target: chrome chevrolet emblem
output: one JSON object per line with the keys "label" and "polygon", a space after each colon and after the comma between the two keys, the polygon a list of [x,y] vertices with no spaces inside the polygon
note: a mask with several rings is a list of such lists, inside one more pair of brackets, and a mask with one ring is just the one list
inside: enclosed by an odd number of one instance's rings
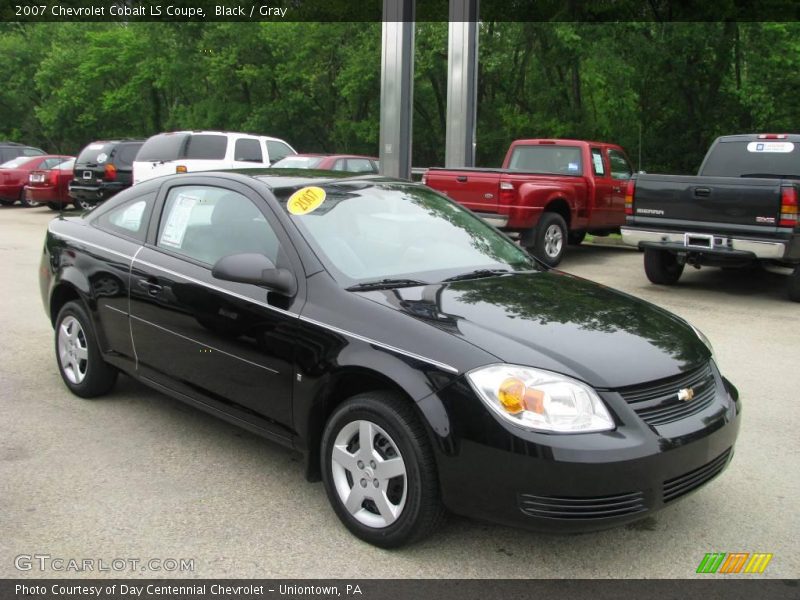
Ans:
{"label": "chrome chevrolet emblem", "polygon": [[687,402],[692,400],[694,396],[694,392],[693,388],[686,388],[678,390],[677,396],[679,401]]}

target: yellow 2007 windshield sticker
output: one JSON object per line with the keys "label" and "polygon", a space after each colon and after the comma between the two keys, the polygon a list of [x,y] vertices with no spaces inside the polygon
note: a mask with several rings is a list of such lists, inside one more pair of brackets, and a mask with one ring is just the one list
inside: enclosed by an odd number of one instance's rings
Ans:
{"label": "yellow 2007 windshield sticker", "polygon": [[295,192],[287,201],[287,207],[290,214],[297,215],[304,215],[312,212],[320,206],[324,201],[326,197],[325,191],[319,187],[312,186],[305,187]]}

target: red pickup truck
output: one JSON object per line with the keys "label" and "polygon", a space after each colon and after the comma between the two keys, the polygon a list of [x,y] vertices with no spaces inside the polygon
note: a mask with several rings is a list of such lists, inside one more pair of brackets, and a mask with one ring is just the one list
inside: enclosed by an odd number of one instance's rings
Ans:
{"label": "red pickup truck", "polygon": [[580,244],[587,233],[603,235],[619,231],[619,227],[625,223],[625,186],[633,173],[629,160],[620,146],[606,143],[561,139],[527,139],[512,142],[501,169],[470,168],[458,169],[430,168],[423,178],[423,183],[471,209],[486,221],[520,238],[521,244],[549,266],[556,266],[562,259],[566,243]]}

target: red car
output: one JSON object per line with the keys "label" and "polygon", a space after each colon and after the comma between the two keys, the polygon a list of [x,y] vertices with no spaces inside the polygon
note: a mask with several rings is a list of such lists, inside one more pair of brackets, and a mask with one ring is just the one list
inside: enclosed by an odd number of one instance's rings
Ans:
{"label": "red car", "polygon": [[36,170],[29,172],[28,183],[24,188],[26,203],[30,206],[45,204],[53,210],[60,210],[64,204],[69,205],[72,201],[68,193],[68,185],[73,176],[75,158],[71,157],[48,170]]}
{"label": "red car", "polygon": [[355,155],[337,154],[333,155],[317,154],[298,154],[288,156],[272,164],[270,168],[303,169],[346,171],[356,173],[378,173],[378,159],[374,157]]}
{"label": "red car", "polygon": [[25,206],[29,206],[24,189],[27,183],[31,170],[48,170],[73,157],[57,155],[43,155],[41,156],[21,156],[6,162],[0,165],[0,205],[11,205],[18,201]]}

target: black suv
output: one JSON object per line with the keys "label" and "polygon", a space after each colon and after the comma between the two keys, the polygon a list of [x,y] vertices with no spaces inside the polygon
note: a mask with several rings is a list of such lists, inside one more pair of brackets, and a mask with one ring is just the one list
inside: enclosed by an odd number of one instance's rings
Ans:
{"label": "black suv", "polygon": [[34,156],[45,155],[44,151],[38,148],[25,145],[13,142],[0,141],[0,164],[4,163],[20,156]]}
{"label": "black suv", "polygon": [[86,210],[107,199],[122,190],[132,185],[132,164],[144,140],[127,140],[97,141],[86,146],[76,159],[73,178],[69,184],[69,195],[78,209]]}

